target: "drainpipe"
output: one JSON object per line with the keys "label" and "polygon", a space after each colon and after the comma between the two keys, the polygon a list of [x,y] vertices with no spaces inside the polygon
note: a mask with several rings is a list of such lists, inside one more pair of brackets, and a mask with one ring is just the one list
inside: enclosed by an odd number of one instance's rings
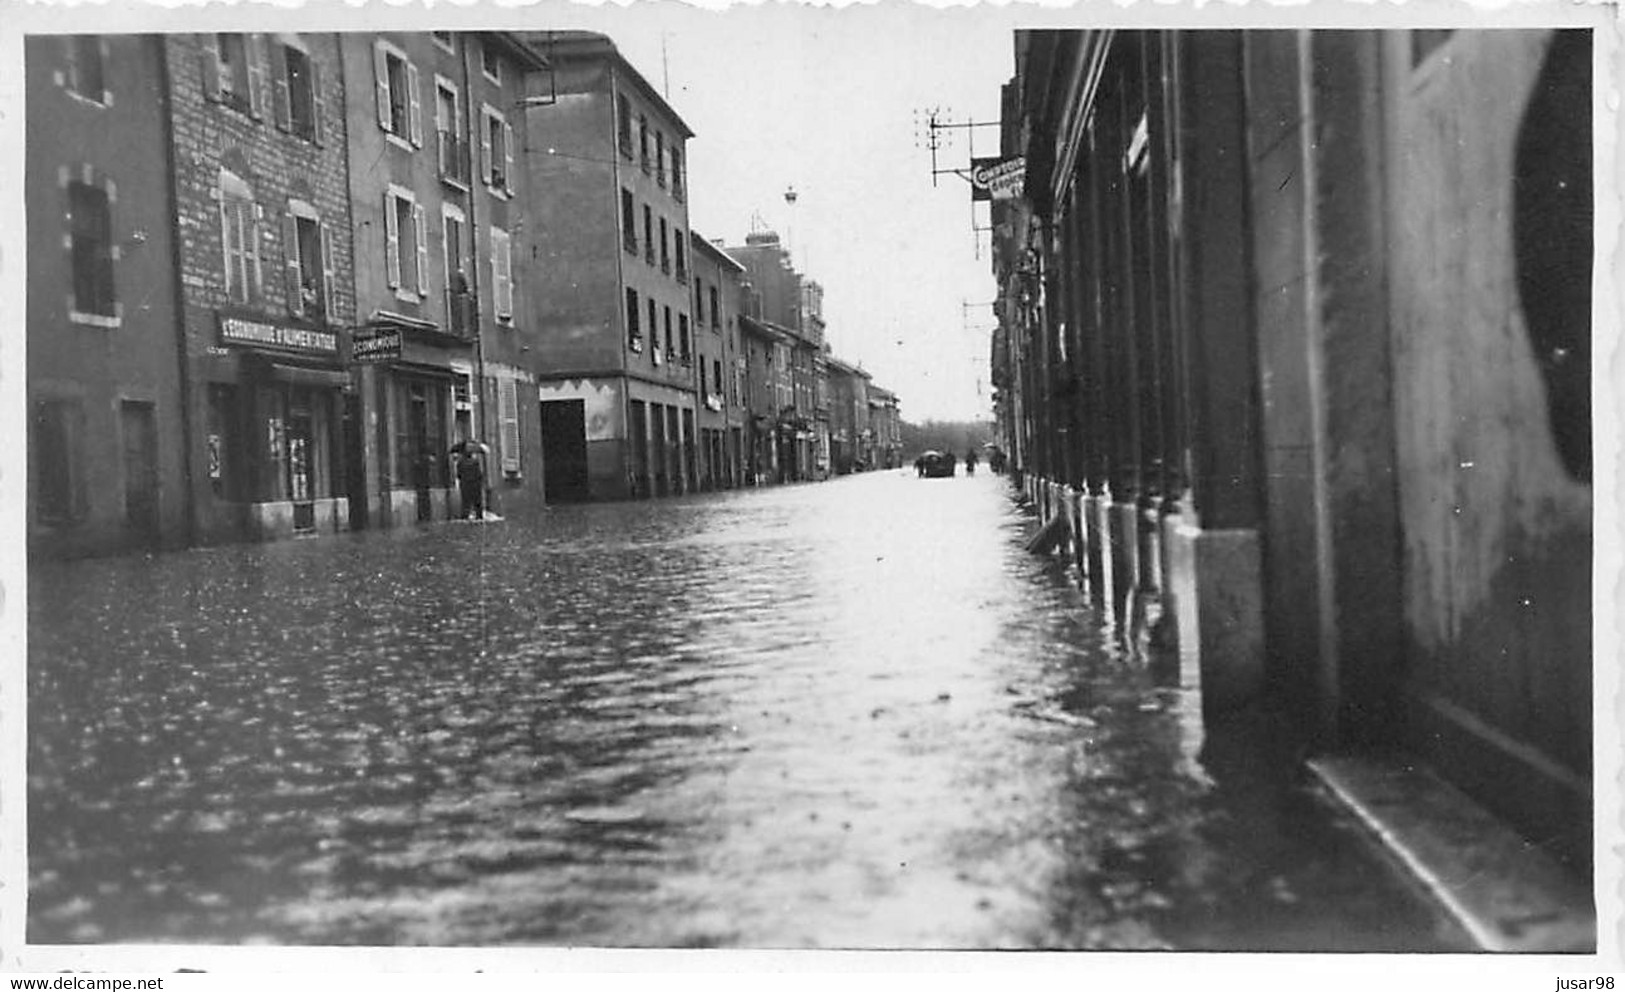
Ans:
{"label": "drainpipe", "polygon": [[169,180],[166,186],[168,197],[167,211],[171,227],[170,259],[177,331],[178,384],[182,399],[181,424],[183,447],[182,469],[185,487],[185,510],[186,544],[196,545],[199,528],[193,426],[197,400],[192,391],[188,342],[187,304],[183,279],[183,241],[175,186],[178,178],[172,78],[170,73],[167,35],[149,35],[156,47],[161,109],[166,136],[165,149]]}
{"label": "drainpipe", "polygon": [[493,510],[495,489],[490,454],[492,447],[487,415],[486,388],[486,371],[483,344],[483,322],[480,304],[480,241],[477,218],[481,179],[474,175],[476,141],[471,140],[475,133],[476,121],[481,121],[479,105],[475,97],[470,58],[470,34],[459,35],[461,42],[461,62],[463,90],[467,107],[466,125],[461,136],[467,141],[467,152],[470,159],[469,193],[467,214],[471,259],[468,273],[469,295],[468,313],[474,337],[476,373],[476,386],[469,392],[477,405],[478,440],[486,449],[485,482],[485,504],[488,511]]}

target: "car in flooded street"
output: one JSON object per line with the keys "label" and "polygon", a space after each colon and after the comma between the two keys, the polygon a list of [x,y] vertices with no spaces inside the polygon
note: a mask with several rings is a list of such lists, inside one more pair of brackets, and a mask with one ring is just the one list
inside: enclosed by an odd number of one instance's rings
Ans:
{"label": "car in flooded street", "polygon": [[933,450],[927,450],[916,459],[916,470],[919,477],[926,478],[954,477],[956,458],[950,453],[945,453]]}

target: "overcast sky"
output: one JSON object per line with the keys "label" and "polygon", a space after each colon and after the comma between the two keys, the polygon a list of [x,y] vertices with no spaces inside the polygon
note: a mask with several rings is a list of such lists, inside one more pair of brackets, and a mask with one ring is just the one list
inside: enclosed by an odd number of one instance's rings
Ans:
{"label": "overcast sky", "polygon": [[[1011,29],[999,11],[943,11],[899,6],[826,9],[770,5],[714,11],[671,5],[639,5],[635,13],[612,8],[596,10],[580,24],[604,31],[697,132],[688,149],[691,225],[705,237],[741,244],[757,214],[792,247],[798,268],[823,284],[828,337],[835,354],[872,372],[877,382],[899,392],[906,420],[988,417],[987,361],[993,287],[984,232],[978,257],[967,182],[943,175],[933,189],[930,156],[915,128],[916,113],[932,106],[952,108],[954,120],[997,121],[1000,87],[1013,72]],[[941,167],[964,167],[970,136],[961,129],[938,154]],[[975,134],[978,154],[997,152],[997,129],[985,128]],[[799,196],[792,209],[782,195],[793,184]]]}

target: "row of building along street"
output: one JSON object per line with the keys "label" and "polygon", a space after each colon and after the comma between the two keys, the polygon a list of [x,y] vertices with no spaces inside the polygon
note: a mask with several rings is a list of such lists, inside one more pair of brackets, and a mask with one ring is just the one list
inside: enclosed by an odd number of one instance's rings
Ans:
{"label": "row of building along street", "polygon": [[[1588,946],[1585,882],[1594,863],[1591,388],[1592,254],[1592,34],[1579,31],[1017,31],[1014,76],[1003,89],[999,170],[1018,181],[992,204],[999,321],[991,351],[999,434],[1016,475],[1092,600],[1113,617],[1126,643],[1176,652],[1213,725],[1260,709],[1289,715],[1329,783],[1368,807],[1406,810],[1407,781],[1441,781],[1514,831],[1516,850],[1544,852],[1575,882],[1567,899],[1542,904],[1517,889],[1487,932],[1498,947]],[[1503,860],[1457,836],[1449,844],[1486,866]]]}
{"label": "row of building along street", "polygon": [[897,397],[825,346],[821,286],[797,271],[775,232],[759,228],[735,247],[705,238],[688,223],[687,124],[605,36],[584,32],[86,35],[29,38],[27,48],[29,543],[32,553],[67,554],[395,526],[463,514],[453,449],[477,451],[487,509],[506,514],[550,502],[644,497],[806,479],[900,463]]}

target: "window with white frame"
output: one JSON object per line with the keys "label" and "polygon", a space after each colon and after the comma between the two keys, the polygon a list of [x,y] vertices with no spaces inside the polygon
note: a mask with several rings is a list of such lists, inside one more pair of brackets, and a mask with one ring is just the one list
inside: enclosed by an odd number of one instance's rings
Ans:
{"label": "window with white frame", "polygon": [[640,323],[640,312],[638,292],[632,288],[625,289],[628,344],[629,349],[634,352],[641,352],[643,347]]}
{"label": "window with white frame", "polygon": [[498,228],[492,228],[490,233],[491,239],[491,250],[494,312],[497,320],[505,323],[513,320],[514,298],[510,234]]}
{"label": "window with white frame", "polygon": [[283,217],[282,232],[284,259],[284,285],[285,305],[290,314],[320,322],[335,318],[335,294],[337,285],[334,273],[332,236],[314,208],[303,201],[293,200]]}
{"label": "window with white frame", "polygon": [[253,75],[250,63],[249,36],[241,33],[219,33],[214,36],[215,56],[215,89],[220,101],[248,113],[256,108],[252,88]]}
{"label": "window with white frame", "polygon": [[64,39],[64,52],[65,70],[57,74],[57,83],[84,100],[105,106],[112,105],[112,94],[106,80],[106,67],[109,60],[108,40],[102,35],[71,35]]}
{"label": "window with white frame", "polygon": [[72,279],[70,309],[71,319],[86,323],[116,325],[123,311],[116,299],[115,272],[118,250],[113,239],[111,210],[116,198],[116,189],[113,183],[87,169],[78,177],[65,181],[67,200],[66,222]]}
{"label": "window with white frame", "polygon": [[489,38],[482,39],[481,48],[481,64],[482,74],[492,82],[500,85],[502,81],[502,62],[499,54]]}
{"label": "window with white frame", "polygon": [[314,143],[320,143],[322,102],[320,87],[319,67],[305,50],[284,41],[272,44],[273,98],[277,126]]}
{"label": "window with white frame", "polygon": [[421,147],[423,142],[418,70],[399,49],[382,40],[374,44],[374,63],[377,118],[381,129],[390,135],[415,147]]}
{"label": "window with white frame", "polygon": [[263,207],[255,202],[252,190],[245,180],[222,168],[219,175],[218,196],[220,211],[226,294],[230,301],[237,304],[251,304],[261,296],[262,276],[260,245],[260,225],[263,218]]}
{"label": "window with white frame", "polygon": [[437,142],[439,171],[441,178],[459,187],[466,187],[469,181],[470,164],[469,151],[463,125],[463,113],[459,90],[453,82],[441,76],[436,76],[435,126]]}
{"label": "window with white frame", "polygon": [[469,285],[466,273],[467,233],[466,217],[460,208],[450,203],[442,203],[442,244],[444,269],[446,276],[445,293],[446,297],[447,329],[462,337],[471,333],[472,323],[469,294]]}
{"label": "window with white frame", "polygon": [[448,52],[454,52],[454,36],[453,32],[447,31],[436,31],[430,33],[435,44],[439,47]]}
{"label": "window with white frame", "polygon": [[428,293],[427,236],[425,210],[416,200],[411,190],[391,184],[385,194],[386,281],[398,298],[421,300]]}
{"label": "window with white frame", "polygon": [[501,113],[489,105],[484,105],[482,112],[481,145],[482,155],[482,179],[495,192],[506,194],[514,189],[514,163],[515,151],[512,127]]}
{"label": "window with white frame", "polygon": [[648,332],[650,341],[650,348],[653,364],[657,366],[661,365],[663,361],[663,353],[659,336],[658,315],[658,303],[652,298],[648,298],[647,303]]}

